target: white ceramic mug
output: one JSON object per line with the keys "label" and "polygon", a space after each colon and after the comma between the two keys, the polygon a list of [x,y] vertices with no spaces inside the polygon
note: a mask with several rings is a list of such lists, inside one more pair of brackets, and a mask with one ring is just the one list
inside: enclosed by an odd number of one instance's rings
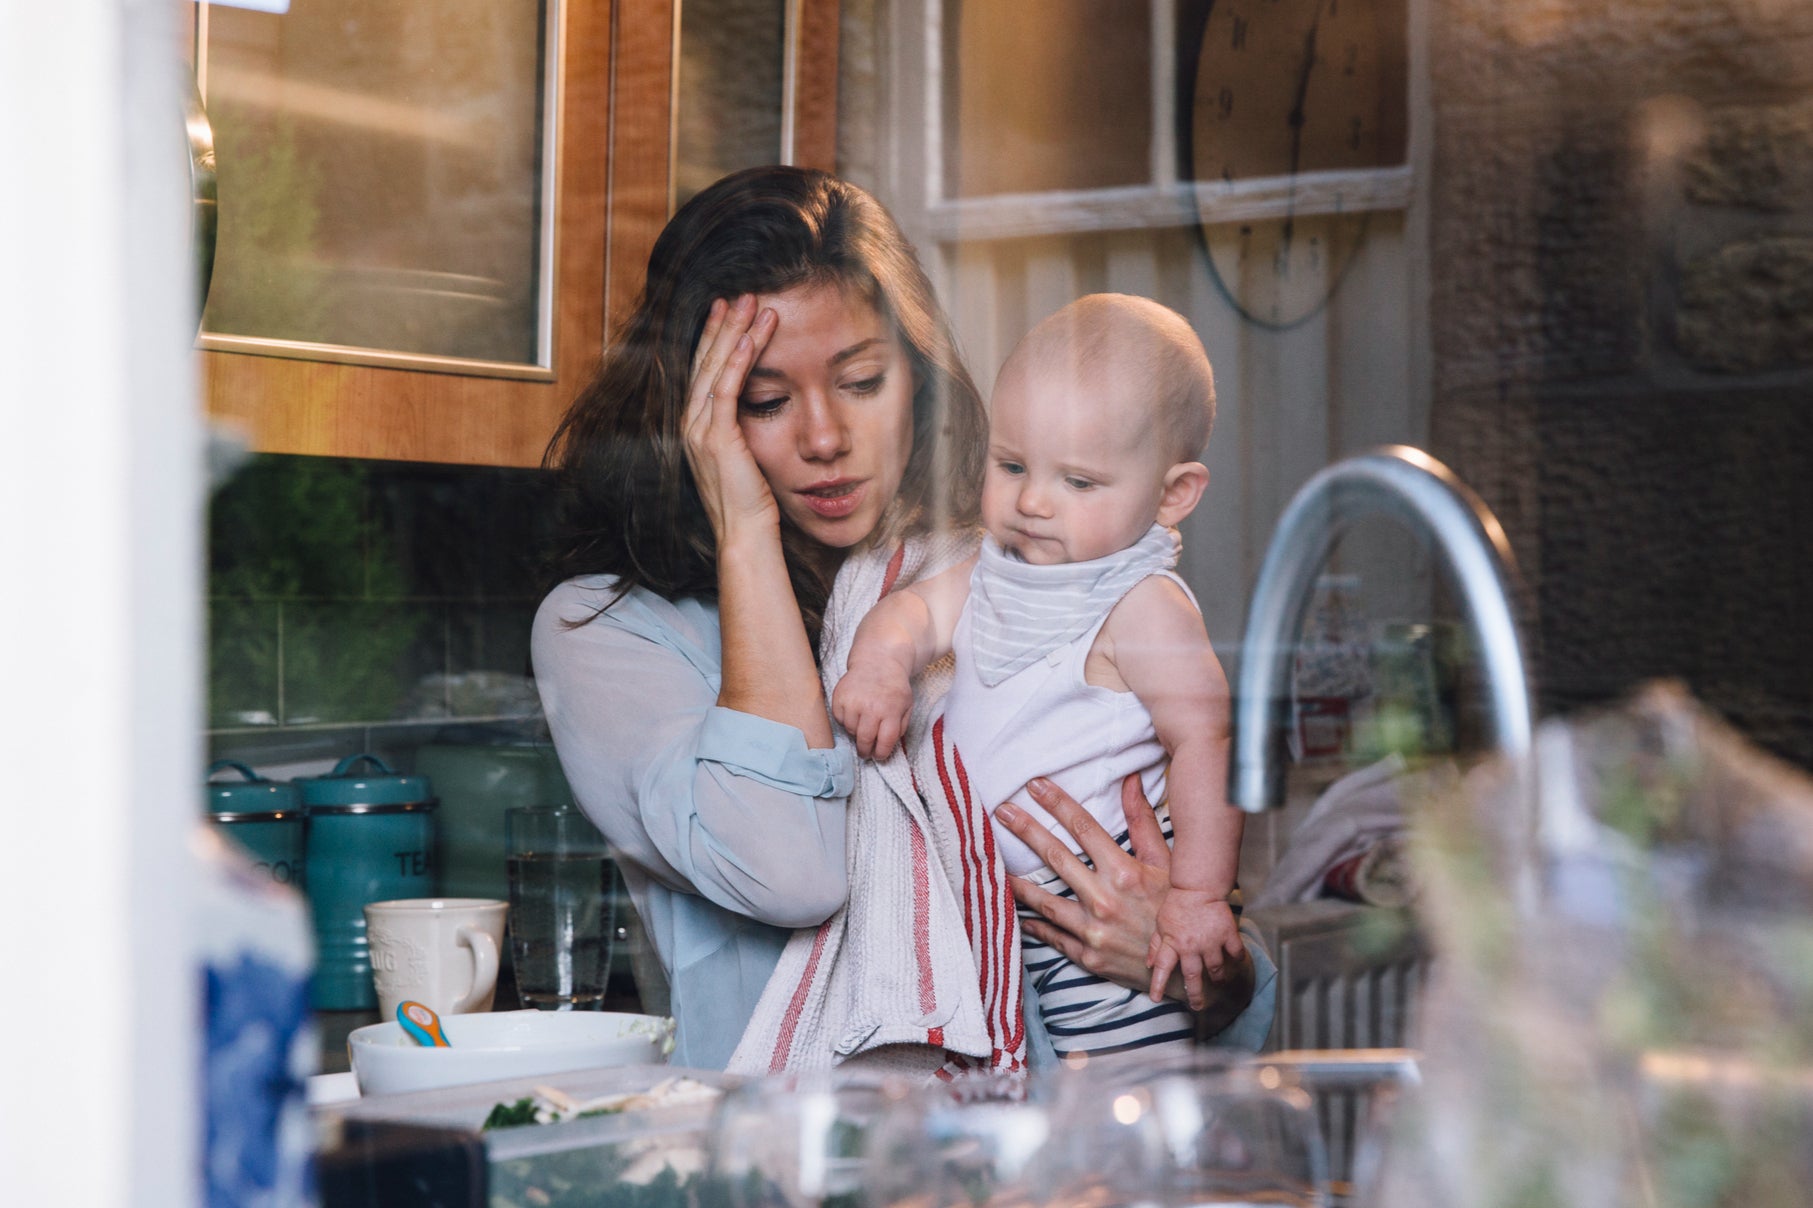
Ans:
{"label": "white ceramic mug", "polygon": [[471,898],[423,898],[375,902],[364,906],[374,983],[381,1019],[393,1019],[399,1002],[417,1000],[443,1015],[490,1011],[493,1003],[508,905],[507,901]]}

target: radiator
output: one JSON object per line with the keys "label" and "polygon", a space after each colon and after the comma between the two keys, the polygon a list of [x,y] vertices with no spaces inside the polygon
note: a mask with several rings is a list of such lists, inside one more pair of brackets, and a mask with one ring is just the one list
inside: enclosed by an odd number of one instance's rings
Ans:
{"label": "radiator", "polygon": [[[1266,1046],[1267,1052],[1288,1051],[1296,1057],[1315,1050],[1402,1050],[1415,1038],[1417,1004],[1429,967],[1429,950],[1407,913],[1323,899],[1250,911],[1248,917],[1257,925],[1279,969],[1275,1023]],[[1371,1094],[1370,1087],[1335,1084],[1311,1088],[1328,1152],[1330,1179],[1339,1197],[1352,1183],[1356,1141]]]}

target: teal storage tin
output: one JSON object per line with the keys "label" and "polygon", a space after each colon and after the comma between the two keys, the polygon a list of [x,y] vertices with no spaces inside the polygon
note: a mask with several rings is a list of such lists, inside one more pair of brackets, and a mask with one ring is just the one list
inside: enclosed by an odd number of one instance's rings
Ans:
{"label": "teal storage tin", "polygon": [[[268,780],[240,761],[220,759],[207,769],[206,798],[210,825],[252,857],[257,869],[277,882],[305,888],[306,821],[298,790],[292,783]],[[214,781],[214,775],[229,771],[238,773],[241,779]]]}
{"label": "teal storage tin", "polygon": [[[308,890],[317,941],[317,970],[311,990],[311,1003],[317,1010],[370,1010],[377,1007],[363,907],[374,901],[435,896],[436,804],[427,778],[395,773],[377,757],[363,753],[343,759],[329,775],[295,780],[307,813]],[[371,764],[371,771],[359,772],[360,764]]]}

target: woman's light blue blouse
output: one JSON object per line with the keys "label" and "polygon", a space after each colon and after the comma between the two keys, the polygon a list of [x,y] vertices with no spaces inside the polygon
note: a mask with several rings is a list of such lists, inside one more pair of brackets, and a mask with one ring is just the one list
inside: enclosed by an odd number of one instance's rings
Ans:
{"label": "woman's light blue blouse", "polygon": [[615,846],[626,887],[669,976],[672,1013],[678,1022],[674,1064],[722,1069],[744,1030],[791,929],[817,925],[845,901],[845,809],[854,778],[854,754],[843,738],[834,749],[810,749],[797,728],[718,706],[721,631],[715,604],[692,599],[670,601],[637,588],[584,625],[611,597],[612,578],[593,576],[569,580],[550,593],[539,608],[532,630],[532,664],[554,745],[577,802]]}

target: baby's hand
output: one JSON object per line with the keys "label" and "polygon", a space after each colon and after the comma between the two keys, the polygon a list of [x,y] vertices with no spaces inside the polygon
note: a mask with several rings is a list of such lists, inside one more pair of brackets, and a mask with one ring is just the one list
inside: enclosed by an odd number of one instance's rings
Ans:
{"label": "baby's hand", "polygon": [[1244,945],[1239,934],[1237,921],[1226,899],[1206,891],[1172,886],[1166,893],[1158,913],[1155,931],[1149,943],[1147,962],[1152,971],[1150,994],[1154,1002],[1162,1001],[1164,988],[1174,968],[1182,970],[1188,1002],[1192,1010],[1201,1010],[1208,1004],[1203,985],[1204,974],[1212,983],[1225,979],[1232,963],[1244,957]]}
{"label": "baby's hand", "polygon": [[911,683],[904,670],[887,658],[854,661],[834,689],[831,703],[833,716],[853,738],[858,756],[867,759],[884,760],[890,757],[904,734],[913,702]]}

